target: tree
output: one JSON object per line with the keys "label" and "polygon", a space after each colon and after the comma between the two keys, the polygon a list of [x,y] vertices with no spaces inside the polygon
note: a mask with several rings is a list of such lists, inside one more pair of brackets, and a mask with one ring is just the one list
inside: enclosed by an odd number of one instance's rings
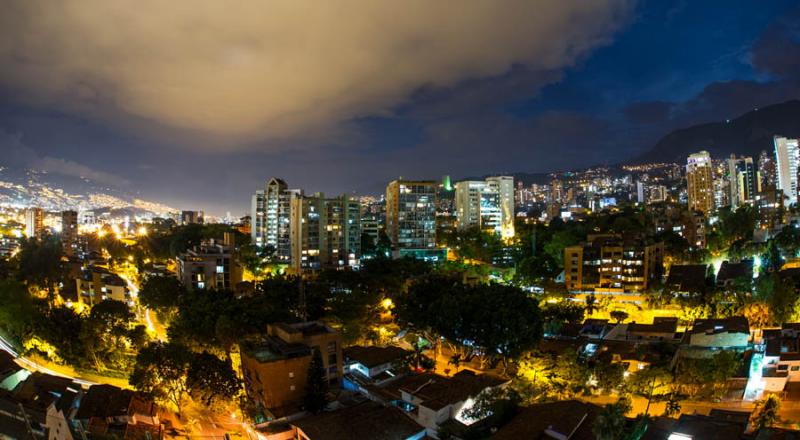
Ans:
{"label": "tree", "polygon": [[139,295],[139,302],[146,307],[157,311],[162,312],[174,307],[177,307],[182,297],[185,293],[185,289],[181,283],[175,277],[161,276],[148,277],[142,286]]}
{"label": "tree", "polygon": [[626,421],[625,414],[631,410],[631,402],[629,398],[625,397],[620,397],[617,402],[611,404],[607,404],[604,409],[598,416],[595,421],[593,428],[593,432],[597,440],[619,440],[624,438],[626,431]]}
{"label": "tree", "polygon": [[731,351],[721,351],[712,357],[699,359],[684,357],[677,364],[675,372],[675,384],[682,392],[690,397],[696,397],[702,395],[709,398],[718,397],[724,390],[726,382],[736,371],[739,366],[740,355]]}
{"label": "tree", "polygon": [[22,283],[15,280],[7,279],[5,280],[0,280],[0,326],[20,343],[30,334],[35,324],[41,321],[41,314],[34,301],[30,296],[25,287]]}
{"label": "tree", "polygon": [[618,325],[629,317],[628,313],[622,310],[615,310],[609,313],[610,317],[616,321]]}
{"label": "tree", "polygon": [[241,389],[241,384],[229,361],[220,360],[217,356],[204,351],[193,356],[192,361],[187,373],[186,384],[191,395],[197,398],[207,407],[218,401],[230,400],[237,396]]}
{"label": "tree", "polygon": [[328,382],[326,378],[322,357],[319,349],[314,349],[311,361],[308,368],[307,381],[304,399],[304,407],[306,411],[316,414],[324,410],[327,405]]}
{"label": "tree", "polygon": [[623,383],[625,370],[623,364],[617,363],[598,361],[594,369],[594,374],[598,387],[608,393],[618,388]]}
{"label": "tree", "polygon": [[591,316],[597,309],[597,299],[595,294],[593,293],[592,293],[587,296],[585,300],[586,304],[586,313]]}
{"label": "tree", "polygon": [[670,394],[666,403],[664,412],[663,416],[672,418],[680,413],[681,409],[681,405],[679,400],[677,394],[674,393]]}
{"label": "tree", "polygon": [[187,374],[193,357],[185,346],[177,343],[152,342],[141,350],[137,355],[134,368],[128,380],[135,389],[151,396],[164,404],[172,404],[180,416],[182,405],[182,401],[188,390],[186,382]]}
{"label": "tree", "polygon": [[61,244],[55,237],[47,236],[41,239],[23,239],[18,256],[18,274],[21,281],[33,284],[46,291],[51,305],[54,299],[55,287],[63,277],[61,262],[63,252]]}
{"label": "tree", "polygon": [[104,300],[94,306],[87,318],[83,320],[80,331],[79,338],[86,350],[86,357],[92,361],[96,369],[102,369],[108,364],[116,368],[126,368],[126,342],[132,343],[131,338],[130,324],[134,317],[127,305],[121,301],[109,300]]}
{"label": "tree", "polygon": [[778,396],[773,394],[770,394],[764,399],[758,402],[751,417],[751,422],[757,430],[771,427],[780,422],[780,412],[781,402]]}
{"label": "tree", "polygon": [[480,421],[492,415],[498,422],[506,421],[511,418],[516,412],[519,406],[520,401],[520,397],[512,388],[493,388],[478,395],[474,403],[471,407],[464,411],[465,418],[475,421]]}
{"label": "tree", "polygon": [[652,366],[638,371],[632,375],[629,381],[629,389],[635,394],[641,395],[647,399],[647,406],[645,410],[645,415],[649,414],[649,408],[653,399],[659,400],[663,394],[664,388],[669,386],[672,382],[672,376],[667,370],[657,367]]}

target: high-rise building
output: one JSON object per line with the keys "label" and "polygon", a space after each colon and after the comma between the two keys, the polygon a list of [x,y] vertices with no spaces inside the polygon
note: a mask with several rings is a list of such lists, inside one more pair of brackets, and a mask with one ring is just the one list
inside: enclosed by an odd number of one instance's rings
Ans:
{"label": "high-rise building", "polygon": [[798,146],[798,139],[791,139],[780,136],[774,136],[774,141],[776,161],[776,166],[777,188],[783,191],[785,199],[785,205],[793,205],[797,203],[798,199],[798,174],[800,159],[800,149]]}
{"label": "high-rise building", "polygon": [[737,193],[735,194],[738,201],[738,206],[745,205],[752,205],[754,202],[758,193],[761,192],[761,186],[757,171],[752,157],[738,158],[736,166],[736,183]]}
{"label": "high-rise building", "polygon": [[427,259],[437,260],[441,258],[441,253],[436,247],[436,196],[438,185],[436,181],[422,181],[396,180],[389,183],[386,190],[386,227],[387,233],[392,243],[394,257],[411,256]]}
{"label": "high-rise building", "polygon": [[514,190],[512,177],[501,176],[488,178],[484,181],[464,181],[456,183],[456,213],[458,228],[463,229],[475,227],[491,231],[506,238],[514,237]]}
{"label": "high-rise building", "polygon": [[181,212],[181,224],[185,225],[192,224],[204,224],[204,211],[191,211],[185,210]]}
{"label": "high-rise building", "polygon": [[637,181],[636,185],[637,197],[637,203],[645,203],[645,183],[640,180],[641,181]]}
{"label": "high-rise building", "polygon": [[74,255],[78,245],[78,215],[77,211],[72,210],[62,211],[61,220],[61,241],[65,255],[71,256]]}
{"label": "high-rise building", "polygon": [[455,184],[456,215],[458,228],[462,230],[475,227],[499,233],[501,225],[501,214],[499,204],[499,195],[495,189],[489,186],[487,181],[462,181]]}
{"label": "high-rise building", "polygon": [[758,162],[758,172],[760,184],[762,190],[767,190],[771,188],[776,188],[776,172],[774,156],[770,154],[766,151],[762,151],[759,155]]}
{"label": "high-rise building", "polygon": [[689,209],[695,211],[699,211],[708,216],[714,210],[714,184],[711,159],[708,151],[703,151],[690,155],[687,160],[687,183],[688,201]]}
{"label": "high-rise building", "polygon": [[503,238],[511,238],[515,236],[514,221],[515,217],[514,202],[514,181],[512,176],[494,176],[486,179],[490,188],[494,188],[498,195],[498,204],[501,216],[500,221],[500,233]]}
{"label": "high-rise building", "polygon": [[26,209],[25,216],[25,224],[26,236],[29,238],[41,238],[44,231],[44,227],[43,223],[44,219],[44,213],[42,208],[36,207]]}
{"label": "high-rise building", "polygon": [[266,200],[265,191],[261,190],[257,190],[251,199],[251,213],[250,217],[251,221],[250,227],[251,243],[260,248],[265,245],[266,212]]}
{"label": "high-rise building", "polygon": [[557,179],[553,179],[550,186],[550,193],[549,202],[553,204],[559,204],[559,205],[563,203],[564,194],[564,189],[563,185],[561,181]]}
{"label": "high-rise building", "polygon": [[665,185],[650,185],[648,188],[648,203],[660,203],[666,201],[668,197],[668,193],[667,189]]}
{"label": "high-rise building", "polygon": [[270,247],[274,252],[275,257],[278,261],[289,262],[291,258],[290,237],[290,207],[292,198],[302,195],[300,190],[289,190],[286,183],[282,179],[273,178],[265,185],[265,190],[256,192],[252,199],[251,208],[251,232],[252,242],[259,247]]}
{"label": "high-rise building", "polygon": [[728,199],[730,206],[734,209],[746,204],[752,205],[757,193],[760,192],[760,184],[752,157],[741,157],[737,158],[734,153],[727,161],[727,170],[728,188],[729,194]]}
{"label": "high-rise building", "polygon": [[361,252],[361,209],[359,201],[345,195],[335,198],[325,198],[323,194],[318,193],[311,196],[300,196],[292,198],[290,204],[290,242],[292,267],[297,271],[358,266]]}

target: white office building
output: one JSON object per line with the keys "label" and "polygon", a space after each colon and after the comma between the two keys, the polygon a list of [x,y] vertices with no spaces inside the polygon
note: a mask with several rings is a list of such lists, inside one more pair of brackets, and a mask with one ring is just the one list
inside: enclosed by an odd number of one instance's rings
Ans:
{"label": "white office building", "polygon": [[798,162],[800,162],[800,149],[798,146],[798,139],[791,139],[780,136],[775,136],[774,140],[776,160],[776,166],[777,188],[783,191],[785,205],[793,205],[797,203],[798,197]]}

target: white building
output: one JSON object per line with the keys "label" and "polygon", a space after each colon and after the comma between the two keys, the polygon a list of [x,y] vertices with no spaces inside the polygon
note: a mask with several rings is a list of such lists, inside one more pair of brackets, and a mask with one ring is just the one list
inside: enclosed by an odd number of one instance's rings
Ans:
{"label": "white building", "polygon": [[786,198],[784,203],[788,205],[793,205],[797,203],[798,197],[798,162],[800,162],[800,149],[798,146],[798,139],[790,139],[780,136],[775,136],[774,140],[776,159],[777,188],[783,191]]}
{"label": "white building", "polygon": [[456,183],[455,188],[456,215],[459,229],[464,229],[472,227],[478,227],[484,230],[491,230],[505,238],[514,237],[514,197],[513,178],[507,176],[489,177],[484,181],[464,181]]}

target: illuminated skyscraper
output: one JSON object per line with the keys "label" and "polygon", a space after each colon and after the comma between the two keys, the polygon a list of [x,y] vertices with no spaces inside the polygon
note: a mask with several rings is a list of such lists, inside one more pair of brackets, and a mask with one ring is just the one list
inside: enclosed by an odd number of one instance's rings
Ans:
{"label": "illuminated skyscraper", "polygon": [[43,222],[44,218],[43,208],[34,207],[28,209],[25,213],[25,224],[26,236],[29,238],[41,238],[44,230]]}
{"label": "illuminated skyscraper", "polygon": [[752,205],[761,187],[752,157],[741,157],[737,158],[734,154],[727,161],[726,176],[728,180],[728,189],[729,193],[728,200],[731,207],[735,209],[746,204]]}
{"label": "illuminated skyscraper", "polygon": [[270,247],[275,253],[275,258],[280,261],[288,262],[291,258],[289,229],[290,225],[290,200],[300,194],[299,190],[289,190],[286,183],[282,179],[272,178],[266,185],[263,191],[259,190],[252,196],[251,211],[251,235],[253,244],[261,248]]}
{"label": "illuminated skyscraper", "polygon": [[501,222],[501,213],[499,205],[499,195],[495,188],[491,187],[487,181],[462,181],[456,183],[456,212],[458,228],[462,230],[475,227],[500,234]]}
{"label": "illuminated skyscraper", "polygon": [[783,192],[785,198],[784,205],[793,205],[797,203],[798,197],[798,162],[800,162],[800,149],[798,146],[798,139],[791,139],[780,136],[774,136],[776,163],[777,188]]}
{"label": "illuminated skyscraper", "polygon": [[690,155],[687,160],[687,180],[688,202],[689,209],[695,211],[699,211],[708,216],[714,209],[714,185],[711,160],[709,153],[706,150]]}
{"label": "illuminated skyscraper", "polygon": [[498,202],[501,215],[500,233],[503,238],[509,238],[514,237],[515,233],[514,224],[514,179],[510,176],[497,176],[487,178],[486,180],[490,188],[494,188],[497,193],[499,198]]}
{"label": "illuminated skyscraper", "polygon": [[325,198],[323,194],[318,193],[311,196],[298,196],[291,199],[290,229],[291,265],[297,271],[358,266],[361,252],[361,207],[359,201],[345,195],[335,198]]}
{"label": "illuminated skyscraper", "polygon": [[427,259],[437,259],[442,258],[441,252],[436,249],[436,196],[438,183],[434,181],[420,181],[396,180],[389,183],[386,190],[386,231],[392,243],[394,257],[411,256]]}
{"label": "illuminated skyscraper", "polygon": [[61,222],[61,241],[64,252],[66,255],[71,256],[75,254],[78,242],[78,213],[73,210],[62,211]]}
{"label": "illuminated skyscraper", "polygon": [[514,195],[513,178],[505,176],[487,178],[485,181],[464,181],[456,183],[456,211],[459,230],[471,227],[478,227],[484,230],[490,230],[505,238],[514,237]]}

